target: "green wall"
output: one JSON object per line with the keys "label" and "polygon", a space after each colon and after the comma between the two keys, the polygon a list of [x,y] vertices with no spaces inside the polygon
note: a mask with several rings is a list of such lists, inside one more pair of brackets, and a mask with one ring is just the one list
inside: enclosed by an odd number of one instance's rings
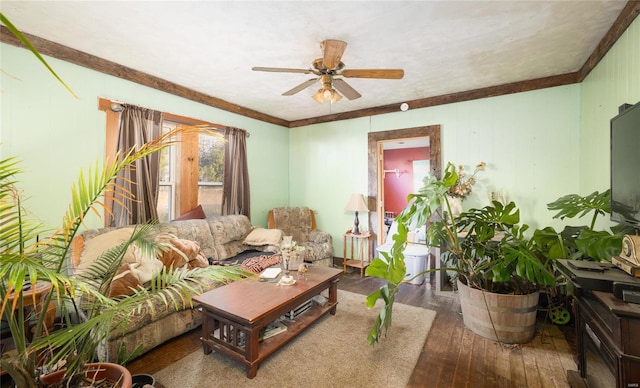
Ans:
{"label": "green wall", "polygon": [[[104,158],[105,140],[105,113],[98,110],[98,97],[104,97],[176,114],[245,129],[251,133],[247,143],[249,171],[252,191],[252,223],[266,227],[267,211],[274,207],[287,205],[289,196],[288,171],[289,129],[255,120],[213,108],[114,77],[106,75],[51,58],[46,59],[80,98],[75,99],[61,86],[27,50],[0,43],[1,92],[0,97],[1,114],[0,129],[0,157],[16,156],[23,160],[24,173],[21,178],[25,194],[30,196],[28,207],[41,221],[52,227],[58,226],[69,202],[71,184],[76,181],[80,170]],[[96,218],[88,222],[93,227],[100,225]]]}
{"label": "green wall", "polygon": [[610,154],[609,144],[610,130],[610,119],[618,114],[618,107],[625,103],[634,104],[640,102],[640,18],[637,18],[594,70],[587,77],[581,84],[581,151],[580,170],[581,174],[580,187],[582,192],[591,192],[601,187],[609,187],[609,172]]}
{"label": "green wall", "polygon": [[[442,163],[464,164],[469,171],[482,160],[488,164],[487,170],[478,175],[478,182],[474,187],[474,194],[463,203],[464,208],[488,205],[488,192],[501,190],[519,205],[523,221],[534,227],[552,224],[546,204],[564,194],[578,191],[580,137],[579,84],[528,92],[390,114],[298,128],[291,131],[291,158],[290,165],[291,199],[294,204],[305,204],[318,211],[318,226],[333,235],[336,255],[342,257],[342,235],[352,223],[353,215],[343,210],[351,192],[367,193],[368,165],[367,133],[372,132],[440,124],[441,130]],[[367,225],[366,215],[360,224]]]}
{"label": "green wall", "polygon": [[[522,220],[533,228],[551,225],[558,229],[564,226],[563,222],[551,219],[552,213],[546,209],[546,204],[565,194],[576,193],[586,195],[596,190],[603,191],[609,187],[609,121],[622,103],[637,103],[640,99],[640,19],[636,19],[601,62],[588,76],[583,83],[472,101],[292,129],[290,171],[291,201],[296,204],[305,204],[318,210],[318,226],[332,234],[336,256],[341,257],[343,248],[342,235],[352,223],[353,215],[343,210],[351,192],[367,193],[367,133],[437,124],[441,125],[442,164],[449,162],[465,165],[469,171],[480,161],[488,162],[487,170],[480,174],[472,196],[463,203],[464,208],[488,205],[487,191],[503,191],[520,207]],[[602,219],[601,224],[606,225],[608,220]]]}

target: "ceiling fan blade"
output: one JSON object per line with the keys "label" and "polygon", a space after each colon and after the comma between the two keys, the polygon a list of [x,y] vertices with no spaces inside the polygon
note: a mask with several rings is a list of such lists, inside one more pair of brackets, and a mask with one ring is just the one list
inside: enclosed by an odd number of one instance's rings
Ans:
{"label": "ceiling fan blade", "polygon": [[346,42],[338,40],[333,40],[329,39],[322,42],[323,54],[323,66],[327,69],[334,69],[340,64],[341,58],[346,48],[347,44]]}
{"label": "ceiling fan blade", "polygon": [[400,69],[346,69],[341,72],[340,75],[349,78],[366,78],[389,79],[399,79],[403,78],[404,74],[404,70]]}
{"label": "ceiling fan blade", "polygon": [[285,92],[281,95],[283,95],[287,96],[295,94],[309,87],[318,81],[319,78],[314,78],[306,81],[288,91]]}
{"label": "ceiling fan blade", "polygon": [[353,100],[358,98],[361,97],[360,93],[359,93],[348,84],[342,79],[334,79],[333,82],[333,86],[346,97],[350,100]]}
{"label": "ceiling fan blade", "polygon": [[303,69],[287,68],[265,67],[252,67],[253,71],[274,72],[298,73],[309,74],[314,72],[310,69]]}

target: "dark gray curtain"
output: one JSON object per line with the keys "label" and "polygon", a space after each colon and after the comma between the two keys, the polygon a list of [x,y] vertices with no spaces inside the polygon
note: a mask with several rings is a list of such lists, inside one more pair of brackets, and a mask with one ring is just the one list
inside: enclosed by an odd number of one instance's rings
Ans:
{"label": "dark gray curtain", "polygon": [[[111,208],[113,215],[109,226],[123,226],[150,222],[158,220],[157,205],[159,186],[159,153],[155,153],[139,161],[133,166],[124,170],[116,180],[116,191],[124,192],[124,196],[117,196],[113,202]],[[139,148],[147,142],[161,135],[161,112],[130,105],[123,104],[123,111],[121,111],[118,141],[118,151],[124,152],[134,147]]]}
{"label": "dark gray curtain", "polygon": [[224,128],[224,134],[226,142],[224,167],[223,184],[222,215],[243,214],[250,218],[250,195],[246,145],[246,139],[249,135],[245,130],[229,127]]}

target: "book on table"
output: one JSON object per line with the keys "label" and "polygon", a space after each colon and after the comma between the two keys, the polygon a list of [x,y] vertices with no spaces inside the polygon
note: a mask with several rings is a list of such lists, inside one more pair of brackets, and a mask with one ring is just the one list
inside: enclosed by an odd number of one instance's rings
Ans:
{"label": "book on table", "polygon": [[263,329],[262,330],[260,334],[260,340],[265,340],[276,335],[281,333],[287,331],[287,326],[283,323],[280,321],[275,321]]}
{"label": "book on table", "polygon": [[275,267],[271,267],[266,269],[259,275],[260,278],[267,279],[274,279],[281,273],[282,269],[283,268]]}

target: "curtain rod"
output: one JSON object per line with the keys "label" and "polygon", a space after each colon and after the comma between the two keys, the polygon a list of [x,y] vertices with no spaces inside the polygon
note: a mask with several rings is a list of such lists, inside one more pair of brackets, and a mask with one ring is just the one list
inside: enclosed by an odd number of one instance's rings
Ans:
{"label": "curtain rod", "polygon": [[[195,120],[195,124],[204,124],[209,125],[218,129],[223,130],[226,128],[235,128],[244,131],[247,137],[250,137],[250,132],[244,129],[222,124],[214,123],[181,115],[178,115],[173,113],[160,111],[163,116],[171,120],[179,121],[187,123],[193,123]],[[123,109],[122,105],[128,105],[143,109],[156,110],[154,109],[107,98],[99,97],[99,109],[104,111],[108,110],[120,113]]]}

